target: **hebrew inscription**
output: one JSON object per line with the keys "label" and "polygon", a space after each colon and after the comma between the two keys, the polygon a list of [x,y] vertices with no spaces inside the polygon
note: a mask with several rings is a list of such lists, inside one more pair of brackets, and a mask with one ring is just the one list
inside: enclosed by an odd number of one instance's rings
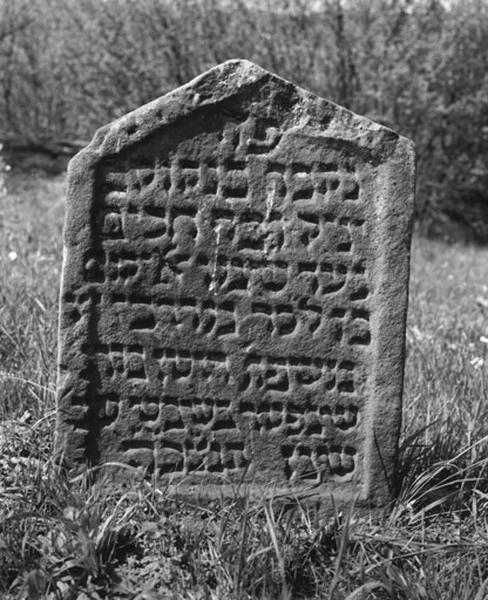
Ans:
{"label": "hebrew inscription", "polygon": [[[159,127],[156,107],[153,129],[139,139],[98,155],[93,164],[90,198],[81,224],[67,221],[68,237],[79,237],[77,246],[68,250],[61,301],[61,336],[58,435],[65,434],[71,460],[95,464],[109,460],[124,462],[171,481],[206,481],[219,485],[245,480],[258,484],[356,486],[368,468],[365,428],[372,428],[371,395],[375,385],[375,345],[378,283],[376,245],[375,179],[381,158],[351,142],[343,143],[327,131],[328,118],[315,116],[315,130],[298,126],[300,101],[295,88],[275,77],[264,94],[258,83],[227,102],[225,95],[212,107],[197,106],[172,122]],[[112,134],[120,139],[138,129],[131,126]],[[314,106],[310,98],[302,116]]]}

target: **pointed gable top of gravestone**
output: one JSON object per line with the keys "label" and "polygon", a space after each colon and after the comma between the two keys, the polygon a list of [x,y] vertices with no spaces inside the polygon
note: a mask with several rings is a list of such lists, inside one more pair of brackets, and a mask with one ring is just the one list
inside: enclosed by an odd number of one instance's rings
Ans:
{"label": "pointed gable top of gravestone", "polygon": [[199,109],[211,109],[217,105],[228,105],[231,113],[234,97],[253,93],[253,89],[259,88],[262,100],[269,92],[270,111],[273,104],[282,102],[293,109],[289,123],[299,128],[316,127],[330,135],[338,134],[342,137],[349,135],[354,143],[363,144],[369,148],[401,139],[405,143],[413,148],[410,141],[400,137],[392,130],[305,90],[245,59],[231,59],[205,72],[179,88],[127,114],[99,130],[86,150],[102,155],[118,153],[131,146],[139,143],[160,128],[169,125]]}
{"label": "pointed gable top of gravestone", "polygon": [[380,504],[389,500],[394,479],[400,422],[410,238],[414,187],[414,145],[393,131],[319,97],[245,60],[231,60],[210,70],[181,87],[100,129],[90,144],[70,162],[59,334],[57,446],[70,464],[126,463],[192,492],[203,484],[207,495],[233,494],[237,484],[246,483],[259,492],[310,493],[315,496]]}

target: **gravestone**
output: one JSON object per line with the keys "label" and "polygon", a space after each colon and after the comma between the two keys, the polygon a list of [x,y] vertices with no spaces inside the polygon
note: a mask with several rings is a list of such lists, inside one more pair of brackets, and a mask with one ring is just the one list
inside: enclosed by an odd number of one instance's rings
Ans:
{"label": "gravestone", "polygon": [[260,493],[293,493],[379,504],[389,500],[399,434],[415,155],[411,142],[392,131],[307,92],[247,61],[233,60],[208,71],[186,85],[99,130],[90,144],[70,162],[60,320],[57,445],[70,466],[116,462],[136,466],[163,482],[171,482],[187,493],[232,494],[239,482]]}

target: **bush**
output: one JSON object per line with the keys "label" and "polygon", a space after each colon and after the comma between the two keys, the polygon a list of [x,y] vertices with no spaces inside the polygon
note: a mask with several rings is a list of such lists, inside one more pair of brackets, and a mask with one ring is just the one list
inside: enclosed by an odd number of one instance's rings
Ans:
{"label": "bush", "polygon": [[89,140],[98,127],[184,83],[206,69],[229,58],[246,58],[320,95],[385,124],[416,141],[418,156],[417,216],[427,229],[441,216],[449,213],[452,202],[464,208],[454,211],[458,220],[477,198],[474,219],[482,222],[488,214],[487,184],[488,180],[488,5],[485,0],[359,0],[355,3],[344,0],[264,0],[260,2],[213,0],[141,0],[137,3],[125,0],[0,0],[0,138],[31,140],[55,139]]}

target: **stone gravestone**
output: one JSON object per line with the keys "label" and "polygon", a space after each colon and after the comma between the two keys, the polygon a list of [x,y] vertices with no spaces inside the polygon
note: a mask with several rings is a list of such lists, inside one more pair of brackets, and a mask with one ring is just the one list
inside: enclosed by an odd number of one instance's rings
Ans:
{"label": "stone gravestone", "polygon": [[252,490],[312,493],[321,497],[381,504],[389,498],[399,433],[414,171],[413,144],[392,131],[311,94],[246,61],[233,60],[216,67],[182,87],[99,130],[91,144],[70,162],[61,300],[57,443],[69,464],[118,462],[139,466],[162,481],[173,481],[183,490],[231,494],[238,482],[251,483]]}

